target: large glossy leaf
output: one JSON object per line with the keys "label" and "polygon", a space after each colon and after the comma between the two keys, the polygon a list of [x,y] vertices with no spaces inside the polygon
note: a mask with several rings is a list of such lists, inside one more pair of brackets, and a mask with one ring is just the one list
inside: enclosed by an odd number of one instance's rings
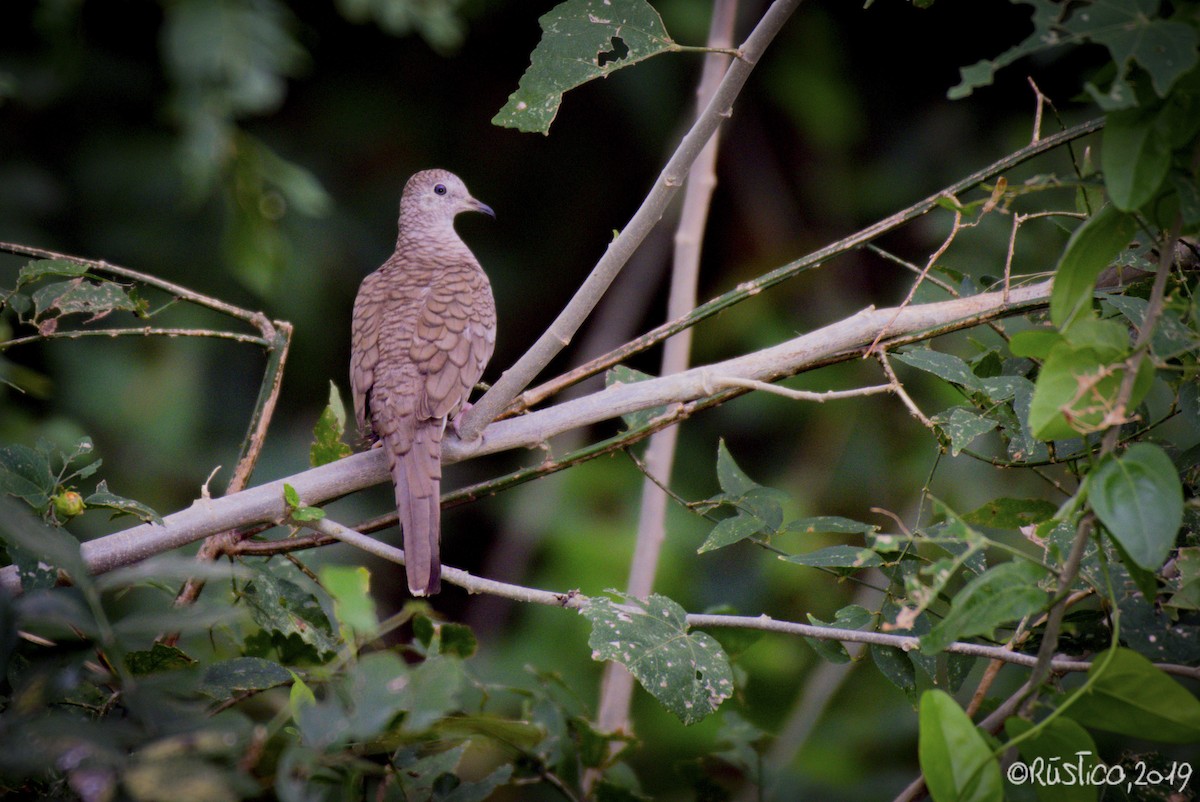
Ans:
{"label": "large glossy leaf", "polygon": [[1145,657],[1129,649],[1121,648],[1109,659],[1109,652],[1100,653],[1093,658],[1089,676],[1098,676],[1089,691],[1067,709],[1066,714],[1087,727],[1125,734],[1134,737],[1173,743],[1200,743],[1200,701],[1189,691],[1158,669]]}
{"label": "large glossy leaf", "polygon": [[1110,264],[1132,239],[1138,227],[1135,218],[1113,206],[1106,206],[1086,221],[1073,232],[1056,269],[1050,304],[1052,322],[1061,329],[1066,327],[1076,318],[1090,309],[1096,280],[1102,270]]}
{"label": "large glossy leaf", "polygon": [[1183,518],[1183,491],[1178,474],[1171,460],[1159,446],[1148,443],[1136,443],[1119,457],[1106,460],[1092,475],[1089,484],[1089,500],[1099,519],[1129,557],[1144,570],[1155,571],[1162,565],[1175,542]]}
{"label": "large glossy leaf", "polygon": [[940,690],[930,690],[922,694],[919,711],[919,736],[918,753],[920,766],[930,793],[935,802],[1000,802],[1004,796],[999,763],[988,744],[967,715],[952,697]]}

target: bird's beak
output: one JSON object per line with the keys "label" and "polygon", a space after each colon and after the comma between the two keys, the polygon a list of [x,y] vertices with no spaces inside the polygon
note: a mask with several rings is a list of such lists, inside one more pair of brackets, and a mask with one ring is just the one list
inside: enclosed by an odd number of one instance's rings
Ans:
{"label": "bird's beak", "polygon": [[464,202],[465,210],[470,211],[475,211],[483,213],[495,219],[496,215],[493,209],[486,204],[472,197],[468,197]]}

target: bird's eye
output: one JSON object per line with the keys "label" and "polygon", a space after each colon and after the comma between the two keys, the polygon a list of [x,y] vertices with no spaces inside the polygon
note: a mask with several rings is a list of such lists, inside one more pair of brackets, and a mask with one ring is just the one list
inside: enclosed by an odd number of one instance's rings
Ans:
{"label": "bird's eye", "polygon": [[434,190],[435,194],[440,195],[445,195],[447,191],[446,185],[440,183],[435,185]]}

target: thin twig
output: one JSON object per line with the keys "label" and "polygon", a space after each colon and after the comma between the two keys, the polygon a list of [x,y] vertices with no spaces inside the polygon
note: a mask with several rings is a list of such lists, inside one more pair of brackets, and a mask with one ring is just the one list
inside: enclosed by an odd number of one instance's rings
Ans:
{"label": "thin twig", "polygon": [[895,392],[898,384],[892,383],[845,390],[834,390],[818,392],[792,389],[760,381],[735,377],[717,377],[712,380],[716,387],[739,387],[771,393],[795,400],[822,403],[829,401]]}
{"label": "thin twig", "polygon": [[140,336],[191,337],[232,340],[239,343],[266,346],[270,343],[260,336],[208,329],[161,328],[147,326],[143,327],[131,327],[61,331],[26,336],[0,342],[0,352],[11,347],[55,339],[76,339],[88,337],[105,337],[114,338],[128,336]]}
{"label": "thin twig", "polygon": [[[886,646],[908,652],[920,649],[920,637],[814,625],[773,618],[767,615],[749,616],[688,613],[685,620],[690,628],[723,628],[746,629],[825,640]],[[576,590],[557,592],[489,580],[450,566],[443,566],[443,578],[450,584],[460,587],[472,594],[483,593],[499,595],[512,600],[578,610],[590,602],[590,597]],[[346,543],[387,561],[403,565],[403,550],[357,532],[326,517],[320,520],[302,522],[304,527]],[[996,660],[1031,668],[1037,664],[1037,656],[1012,651],[1005,647],[966,642],[955,642],[944,648],[945,652]],[[1056,657],[1049,662],[1050,670],[1060,673],[1087,672],[1091,667],[1091,661]],[[1173,675],[1200,679],[1200,667],[1156,662],[1156,668]]]}

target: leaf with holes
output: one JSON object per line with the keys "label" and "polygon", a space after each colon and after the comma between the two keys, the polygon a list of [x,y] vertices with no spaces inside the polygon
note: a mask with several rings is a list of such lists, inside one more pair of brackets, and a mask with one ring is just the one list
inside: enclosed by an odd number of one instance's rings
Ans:
{"label": "leaf with holes", "polygon": [[106,483],[103,479],[98,484],[95,492],[83,500],[88,507],[102,507],[112,510],[114,518],[120,515],[131,515],[147,523],[164,524],[161,516],[154,510],[148,506],[138,501],[120,496],[109,491]]}
{"label": "leaf with holes", "polygon": [[1057,511],[1057,506],[1050,502],[1042,499],[1023,499],[1002,497],[993,500],[962,516],[963,521],[970,525],[1001,529],[1014,529],[1040,523],[1053,517]]}
{"label": "leaf with holes", "polygon": [[52,333],[56,330],[58,317],[74,314],[87,314],[91,316],[87,322],[98,320],[115,311],[137,312],[142,309],[142,304],[123,288],[112,282],[93,282],[77,278],[71,280],[50,284],[35,291],[32,296],[40,332],[44,334]]}
{"label": "leaf with holes", "polygon": [[715,639],[703,632],[689,632],[684,609],[671,600],[661,595],[652,595],[645,601],[620,595],[618,603],[606,598],[593,598],[579,610],[593,624],[589,642],[595,661],[611,660],[624,665],[646,690],[685,724],[695,724],[717,709],[733,693],[732,670],[724,653]]}
{"label": "leaf with holes", "polygon": [[531,64],[519,81],[519,86],[492,121],[495,125],[546,134],[557,113],[565,92],[590,81],[659,54],[679,49],[669,36],[657,11],[643,0],[566,0],[538,19],[544,35],[531,56]]}
{"label": "leaf with holes", "polygon": [[999,424],[998,420],[976,414],[971,408],[959,405],[940,412],[932,418],[940,433],[949,440],[952,456],[956,456],[979,437],[995,429]]}
{"label": "leaf with holes", "polygon": [[87,266],[74,262],[57,259],[32,260],[22,267],[19,273],[16,286],[20,287],[37,281],[42,278],[49,276],[70,277],[78,277],[84,275],[87,271]]}

